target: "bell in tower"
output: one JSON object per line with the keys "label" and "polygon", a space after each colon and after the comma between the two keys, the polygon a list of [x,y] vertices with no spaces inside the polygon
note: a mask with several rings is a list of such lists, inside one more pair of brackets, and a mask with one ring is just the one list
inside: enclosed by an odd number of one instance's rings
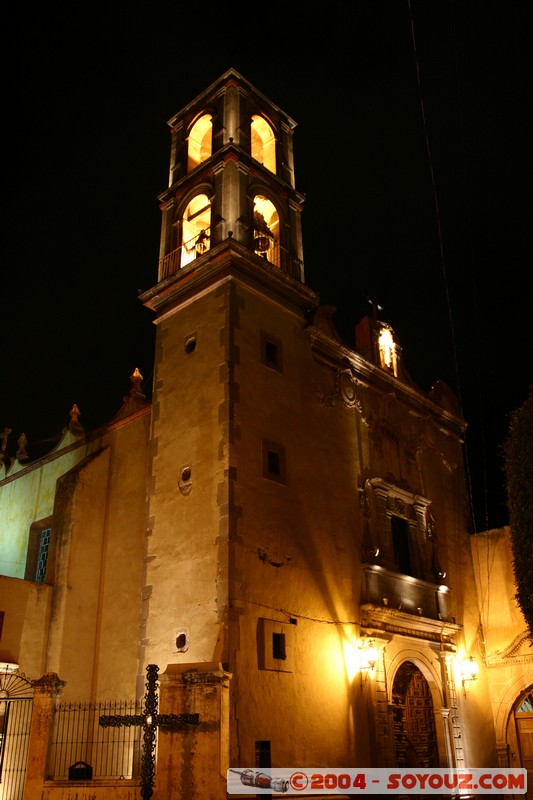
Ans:
{"label": "bell in tower", "polygon": [[229,239],[298,281],[304,281],[301,223],[303,197],[295,190],[292,136],[296,123],[234,70],[230,69],[169,121],[172,137],[169,185],[159,198],[163,215],[160,251],[159,282],[175,275],[209,252],[211,258],[216,255],[217,247]]}

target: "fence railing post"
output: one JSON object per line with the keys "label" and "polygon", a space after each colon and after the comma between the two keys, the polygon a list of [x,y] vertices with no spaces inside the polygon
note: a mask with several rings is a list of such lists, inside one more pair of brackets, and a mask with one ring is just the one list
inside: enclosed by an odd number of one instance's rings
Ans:
{"label": "fence railing post", "polygon": [[65,682],[60,680],[56,673],[46,673],[43,677],[31,682],[34,689],[33,709],[30,733],[24,799],[29,800],[41,800],[46,775],[47,761],[54,711],[55,698],[60,695]]}

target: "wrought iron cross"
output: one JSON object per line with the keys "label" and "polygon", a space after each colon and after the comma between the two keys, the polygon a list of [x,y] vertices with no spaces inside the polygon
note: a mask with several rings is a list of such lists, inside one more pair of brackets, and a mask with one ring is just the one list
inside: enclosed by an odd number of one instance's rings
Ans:
{"label": "wrought iron cross", "polygon": [[148,800],[152,797],[155,771],[155,744],[157,727],[168,730],[180,730],[187,726],[199,725],[199,714],[158,715],[157,676],[160,668],[156,665],[147,665],[146,691],[144,698],[145,704],[143,714],[135,715],[105,715],[100,717],[99,724],[103,727],[123,727],[138,726],[143,728],[143,743],[141,763],[141,796],[144,800]]}

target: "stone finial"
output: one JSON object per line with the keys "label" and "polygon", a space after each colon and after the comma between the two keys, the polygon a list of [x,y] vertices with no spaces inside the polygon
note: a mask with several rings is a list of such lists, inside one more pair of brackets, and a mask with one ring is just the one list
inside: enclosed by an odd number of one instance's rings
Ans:
{"label": "stone finial", "polygon": [[138,368],[136,367],[133,373],[130,377],[130,380],[132,384],[130,391],[130,396],[139,398],[144,399],[145,397],[141,389],[141,385],[143,377]]}
{"label": "stone finial", "polygon": [[5,453],[7,448],[7,441],[9,436],[12,432],[12,429],[6,427],[1,435],[1,443],[2,441],[1,450],[4,454]]}
{"label": "stone finial", "polygon": [[0,437],[1,441],[0,456],[0,466],[6,462],[6,466],[9,464],[10,460],[6,453],[7,447],[7,441],[9,436],[12,432],[12,429],[6,427]]}
{"label": "stone finial", "polygon": [[17,441],[18,449],[16,453],[16,457],[19,462],[27,461],[29,458],[26,448],[28,441],[26,436],[23,432]]}
{"label": "stone finial", "polygon": [[79,417],[81,412],[76,404],[74,404],[70,412],[69,430],[75,435],[79,435],[83,433],[84,429],[79,421]]}

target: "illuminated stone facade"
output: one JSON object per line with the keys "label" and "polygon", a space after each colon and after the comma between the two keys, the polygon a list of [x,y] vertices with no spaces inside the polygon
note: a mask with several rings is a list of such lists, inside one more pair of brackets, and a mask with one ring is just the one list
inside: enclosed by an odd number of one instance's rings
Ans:
{"label": "illuminated stone facade", "polygon": [[[161,733],[154,797],[187,800],[226,797],[226,767],[307,766],[350,767],[518,765],[508,753],[510,713],[533,683],[531,655],[506,663],[508,716],[500,721],[490,702],[496,676],[490,658],[503,646],[484,598],[483,570],[474,569],[479,546],[469,535],[469,506],[463,459],[464,422],[454,396],[440,383],[424,394],[407,376],[391,327],[370,316],[358,324],[353,348],[342,342],[335,330],[331,313],[305,283],[300,215],[304,201],[295,188],[292,137],[296,123],[232,69],[169,121],[172,137],[169,187],[159,196],[163,218],[158,280],[140,299],[153,310],[157,333],[152,404],[142,399],[135,374],[131,396],[108,427],[87,435],[75,417],[62,445],[39,462],[7,464],[1,484],[2,635],[0,657],[34,681],[51,672],[64,682],[61,699],[101,701],[143,696],[145,666],[156,663],[161,669],[161,709],[167,713],[200,712],[198,732]],[[34,763],[31,799],[68,797],[58,780],[40,781]],[[49,525],[50,545],[44,579],[36,582],[37,545]],[[107,790],[94,778],[77,796],[103,798]],[[479,669],[476,681],[463,683],[460,670],[473,657]],[[514,614],[512,642],[525,641],[524,619]],[[513,596],[512,573],[506,572],[496,590]],[[116,797],[131,797],[131,780],[114,787]],[[495,561],[508,556],[497,548]]]}

